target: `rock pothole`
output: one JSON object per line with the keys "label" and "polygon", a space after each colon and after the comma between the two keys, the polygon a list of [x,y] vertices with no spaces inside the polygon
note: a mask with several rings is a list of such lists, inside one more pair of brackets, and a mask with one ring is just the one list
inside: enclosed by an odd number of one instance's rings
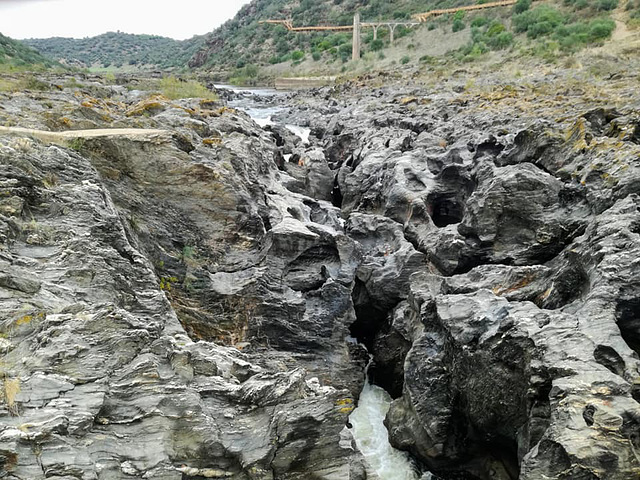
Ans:
{"label": "rock pothole", "polygon": [[432,212],[431,217],[435,225],[440,228],[443,228],[449,225],[461,223],[464,212],[464,205],[460,203],[457,199],[444,196],[445,197],[439,197],[433,200],[431,207]]}
{"label": "rock pothole", "polygon": [[640,298],[635,297],[625,298],[624,293],[621,299],[620,299],[616,308],[616,316],[617,324],[620,330],[622,337],[629,347],[637,353],[640,357]]}

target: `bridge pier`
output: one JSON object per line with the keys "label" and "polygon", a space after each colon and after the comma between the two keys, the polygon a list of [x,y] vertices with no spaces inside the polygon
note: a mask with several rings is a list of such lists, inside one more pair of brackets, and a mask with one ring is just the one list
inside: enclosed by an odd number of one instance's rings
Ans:
{"label": "bridge pier", "polygon": [[375,25],[372,26],[373,30],[373,39],[374,41],[378,39],[377,38],[378,30],[379,26]]}
{"label": "bridge pier", "polygon": [[360,13],[356,12],[354,16],[353,31],[353,41],[352,56],[352,60],[356,61],[360,59],[361,41],[361,32]]}
{"label": "bridge pier", "polygon": [[395,29],[397,25],[393,24],[388,24],[389,29],[390,33],[390,44],[392,45],[394,42],[394,37]]}

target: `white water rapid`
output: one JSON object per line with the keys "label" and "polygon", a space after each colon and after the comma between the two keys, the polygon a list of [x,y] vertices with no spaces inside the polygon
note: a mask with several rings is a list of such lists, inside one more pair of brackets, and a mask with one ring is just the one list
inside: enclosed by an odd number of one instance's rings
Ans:
{"label": "white water rapid", "polygon": [[[359,450],[364,456],[371,470],[382,480],[418,480],[419,476],[406,453],[393,448],[388,441],[388,432],[383,422],[391,403],[391,398],[387,392],[381,388],[371,384],[367,379],[359,399],[358,406],[352,413],[349,418],[352,425],[352,432]],[[431,476],[422,476],[426,480]]]}

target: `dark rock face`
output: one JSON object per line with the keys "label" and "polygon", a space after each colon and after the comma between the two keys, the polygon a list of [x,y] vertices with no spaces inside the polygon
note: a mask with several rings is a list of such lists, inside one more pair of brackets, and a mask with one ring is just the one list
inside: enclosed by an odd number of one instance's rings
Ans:
{"label": "dark rock face", "polygon": [[[367,358],[362,348],[345,341],[355,317],[350,295],[361,256],[360,247],[344,233],[338,210],[328,202],[288,191],[274,160],[277,152],[271,137],[241,113],[198,110],[197,106],[165,102],[144,120],[147,126],[170,128],[176,142],[136,142],[127,138],[86,140],[78,152],[7,137],[1,138],[0,163],[2,188],[0,301],[2,309],[0,348],[3,366],[0,447],[3,477],[19,479],[58,478],[271,478],[348,478],[365,478],[365,467],[345,425],[361,387]],[[219,147],[202,141],[214,134],[223,139]]]}
{"label": "dark rock face", "polygon": [[[638,402],[638,274],[636,266],[640,246],[637,150],[633,136],[611,133],[632,131],[630,116],[613,110],[576,112],[577,120],[559,128],[528,118],[519,131],[505,132],[499,113],[459,113],[448,107],[408,108],[392,101],[376,109],[375,119],[367,116],[365,101],[340,114],[321,135],[337,172],[344,212],[350,214],[346,232],[364,247],[365,257],[358,271],[354,300],[358,320],[351,329],[366,342],[374,355],[373,378],[397,397],[386,419],[393,445],[408,451],[443,478],[516,479],[563,478],[635,478],[640,470],[637,454],[640,406]],[[408,260],[419,253],[426,254],[419,262]]]}
{"label": "dark rock face", "polygon": [[[0,462],[7,478],[113,478],[372,479],[346,425],[362,385],[368,353],[348,337],[355,336],[372,354],[371,378],[395,397],[386,420],[392,445],[410,452],[419,464],[444,479],[631,479],[640,476],[640,219],[640,170],[636,112],[581,104],[562,105],[562,123],[547,122],[553,113],[541,107],[531,114],[507,101],[486,109],[483,98],[464,93],[428,94],[402,85],[359,91],[349,84],[304,95],[282,120],[311,127],[312,145],[304,145],[278,126],[263,131],[243,113],[191,101],[159,101],[148,111],[123,89],[105,94],[114,102],[93,105],[93,127],[108,113],[114,125],[168,129],[171,141],[141,142],[128,138],[89,140],[73,150],[0,136],[0,352],[2,359]],[[44,128],[37,100],[25,95],[2,98],[3,108],[27,126]],[[69,121],[87,125],[80,99],[61,91],[46,100],[72,113]]]}

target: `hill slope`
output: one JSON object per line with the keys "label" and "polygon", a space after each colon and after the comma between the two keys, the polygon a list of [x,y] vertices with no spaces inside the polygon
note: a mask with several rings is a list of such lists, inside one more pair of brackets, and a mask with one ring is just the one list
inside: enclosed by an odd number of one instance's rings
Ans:
{"label": "hill slope", "polygon": [[27,67],[37,65],[51,66],[53,62],[46,58],[36,51],[20,42],[5,36],[0,33],[0,67]]}
{"label": "hill slope", "polygon": [[413,14],[436,8],[443,8],[468,4],[468,0],[400,0],[392,3],[380,0],[254,0],[242,8],[236,16],[207,37],[206,43],[190,62],[190,67],[200,67],[208,65],[241,67],[248,63],[278,63],[279,59],[289,60],[291,53],[296,50],[305,51],[326,40],[327,49],[337,47],[337,56],[343,56],[350,52],[350,47],[339,48],[350,42],[350,33],[337,34],[332,32],[300,35],[288,32],[284,27],[271,25],[259,24],[261,20],[292,18],[294,26],[323,25],[351,25],[355,11],[359,10],[364,21],[371,21],[383,19],[407,19]]}
{"label": "hill slope", "polygon": [[204,38],[196,36],[189,40],[179,41],[166,37],[151,35],[137,35],[118,32],[110,32],[94,37],[80,39],[66,38],[30,39],[23,42],[44,54],[68,64],[73,64],[83,67],[120,67],[129,65],[134,66],[166,69],[185,66],[190,58],[202,45]]}
{"label": "hill slope", "polygon": [[[236,16],[207,37],[205,44],[191,59],[189,66],[226,71],[243,68],[257,66],[285,63],[294,68],[305,60],[317,62],[318,70],[340,71],[341,65],[351,59],[351,33],[320,32],[303,34],[290,32],[280,25],[260,24],[262,20],[292,18],[294,26],[321,25],[351,25],[354,12],[359,11],[363,21],[396,20],[409,19],[415,13],[487,2],[482,0],[400,0],[393,2],[378,0],[254,0],[241,9]],[[441,16],[428,21],[421,29],[443,31],[437,43],[448,44],[451,33],[468,30],[470,42],[459,50],[459,57],[470,61],[490,50],[506,50],[517,44],[526,53],[550,58],[575,51],[589,44],[600,43],[610,36],[616,25],[609,17],[610,10],[640,9],[640,3],[619,4],[619,0],[581,0],[543,1],[519,0],[514,7],[502,7],[475,12]],[[384,58],[383,50],[389,46],[388,29],[380,29],[374,42],[372,29],[364,29],[363,34],[363,53],[371,52],[369,59]],[[410,30],[398,26],[395,32],[395,39],[411,34]],[[422,55],[418,45],[408,42],[413,57],[418,58]],[[337,66],[328,66],[337,61]]]}

